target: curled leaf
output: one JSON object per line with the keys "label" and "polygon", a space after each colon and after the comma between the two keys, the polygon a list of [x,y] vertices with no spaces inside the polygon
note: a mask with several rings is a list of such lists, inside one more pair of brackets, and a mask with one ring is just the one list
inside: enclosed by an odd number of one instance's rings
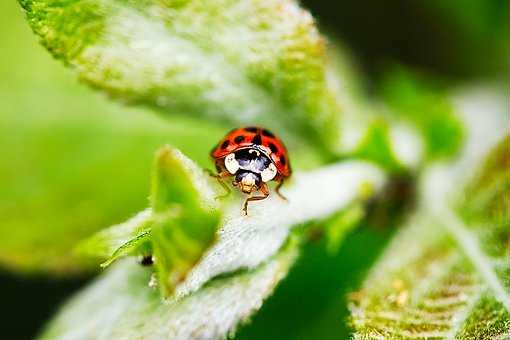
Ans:
{"label": "curled leaf", "polygon": [[129,255],[154,255],[160,289],[165,296],[170,295],[178,284],[185,279],[188,273],[205,251],[214,241],[220,217],[214,189],[210,184],[210,176],[203,170],[177,150],[168,146],[161,149],[156,156],[152,180],[151,206],[126,222],[104,230],[81,244],[78,250],[83,253],[108,259],[102,265],[107,266],[119,258]]}

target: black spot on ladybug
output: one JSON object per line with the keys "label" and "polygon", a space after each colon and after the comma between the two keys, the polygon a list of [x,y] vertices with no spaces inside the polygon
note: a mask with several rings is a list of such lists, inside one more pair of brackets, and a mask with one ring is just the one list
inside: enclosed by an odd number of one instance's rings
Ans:
{"label": "black spot on ladybug", "polygon": [[259,130],[258,129],[257,127],[246,127],[244,130],[248,132],[255,133]]}
{"label": "black spot on ladybug", "polygon": [[275,153],[279,150],[278,149],[274,143],[269,143],[268,145],[270,149],[273,153]]}
{"label": "black spot on ladybug", "polygon": [[263,129],[262,131],[262,135],[264,135],[264,136],[273,138],[275,137],[273,133],[266,129]]}
{"label": "black spot on ladybug", "polygon": [[251,142],[254,144],[259,145],[263,144],[262,143],[262,140],[261,135],[258,134],[254,136]]}
{"label": "black spot on ladybug", "polygon": [[230,144],[229,140],[226,140],[222,143],[221,148],[222,149],[226,149],[229,145]]}
{"label": "black spot on ladybug", "polygon": [[240,135],[236,137],[235,138],[234,140],[236,144],[237,142],[238,144],[244,141],[245,137],[244,139],[244,136]]}
{"label": "black spot on ladybug", "polygon": [[286,164],[286,158],[284,156],[280,156],[280,161],[283,166],[287,165]]}

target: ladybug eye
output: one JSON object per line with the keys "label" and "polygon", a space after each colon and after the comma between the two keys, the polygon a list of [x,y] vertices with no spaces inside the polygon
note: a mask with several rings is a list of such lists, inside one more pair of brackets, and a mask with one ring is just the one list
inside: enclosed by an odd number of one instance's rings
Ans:
{"label": "ladybug eye", "polygon": [[238,162],[235,158],[235,154],[233,153],[231,153],[225,157],[225,166],[228,172],[232,174],[234,174],[239,170],[240,166]]}
{"label": "ladybug eye", "polygon": [[277,169],[275,165],[272,163],[270,163],[268,167],[262,171],[261,176],[263,182],[267,182],[271,181],[275,177],[277,173]]}

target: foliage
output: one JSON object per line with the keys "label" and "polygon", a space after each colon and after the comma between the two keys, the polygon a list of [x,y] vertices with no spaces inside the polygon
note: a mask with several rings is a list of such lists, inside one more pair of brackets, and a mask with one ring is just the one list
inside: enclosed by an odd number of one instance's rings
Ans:
{"label": "foliage", "polygon": [[173,293],[176,285],[184,280],[188,272],[200,258],[206,249],[213,243],[220,217],[215,196],[217,194],[207,182],[209,176],[178,151],[166,146],[160,150],[155,161],[151,199],[151,207],[137,215],[125,223],[103,231],[82,245],[80,251],[94,255],[107,255],[108,259],[102,266],[107,266],[120,257],[127,255],[154,256],[157,275],[162,293],[167,296]]}
{"label": "foliage", "polygon": [[[504,191],[506,186],[477,186],[483,181],[500,177],[503,171],[496,171],[502,164],[498,160],[506,159],[507,138],[489,159],[488,164],[475,180],[465,172],[465,167],[474,168],[500,135],[502,128],[491,127],[482,135],[492,134],[492,138],[486,138],[483,142],[475,138],[484,127],[480,125],[471,127],[471,139],[475,147],[451,164],[431,167],[423,178],[423,209],[407,222],[407,226],[396,236],[382,258],[373,269],[360,291],[352,294],[351,301],[352,322],[358,338],[390,337],[395,338],[457,338],[466,339],[492,337],[507,338],[510,321],[510,301],[507,281],[507,240],[500,225],[491,221],[486,214],[481,220],[464,219],[453,209],[452,204],[459,199],[459,188],[466,187],[466,182],[477,183],[468,185],[468,193],[463,200],[461,211],[474,211],[469,206],[479,201],[480,195],[472,195],[475,187],[493,193]],[[495,117],[488,114],[485,119],[496,121]],[[483,209],[484,215],[492,209]]]}
{"label": "foliage", "polygon": [[[373,192],[379,190],[383,182],[382,175],[378,169],[359,162],[350,162],[326,167],[310,172],[295,175],[296,179],[284,191],[290,202],[283,201],[280,197],[272,197],[251,207],[249,216],[243,216],[240,211],[240,201],[236,200],[223,209],[224,215],[218,224],[217,214],[210,211],[201,212],[200,197],[211,207],[218,207],[214,200],[214,193],[218,194],[210,177],[188,159],[177,151],[167,147],[160,152],[157,158],[154,178],[153,197],[161,197],[162,191],[165,208],[158,212],[157,203],[153,203],[151,208],[143,211],[125,223],[104,230],[83,243],[79,249],[81,253],[106,258],[105,266],[126,255],[154,255],[160,286],[166,296],[170,296],[177,285],[176,296],[182,296],[197,290],[210,279],[225,273],[234,272],[240,269],[257,267],[277,252],[285,242],[292,228],[313,221],[326,219],[340,210],[339,216],[351,214],[352,206],[358,211]],[[336,244],[348,228],[335,231]],[[198,198],[185,199],[182,188]],[[174,239],[161,238],[161,234],[174,235]],[[187,216],[191,216],[197,220],[180,221]],[[168,277],[177,278],[174,282],[168,283]],[[181,267],[172,272],[175,263]],[[212,245],[212,237],[216,233],[216,239]],[[185,179],[191,173],[193,180]],[[161,181],[162,174],[168,180]],[[320,194],[321,200],[316,199]]]}
{"label": "foliage", "polygon": [[[326,234],[327,251],[334,257],[351,230],[365,226],[398,205],[412,206],[393,199],[404,192],[391,193],[392,178],[418,179],[421,187],[417,210],[410,215],[380,260],[373,267],[361,290],[350,295],[351,323],[358,338],[441,337],[451,338],[506,337],[509,324],[507,177],[508,139],[494,153],[475,179],[468,177],[465,170],[475,168],[504,130],[507,120],[495,117],[482,105],[485,126],[466,112],[466,97],[457,103],[450,90],[430,78],[403,68],[391,70],[373,99],[364,90],[356,69],[339,44],[327,41],[318,33],[312,16],[292,0],[201,1],[131,0],[19,0],[31,27],[46,48],[88,84],[117,101],[140,106],[137,111],[79,98],[88,91],[78,88],[56,106],[42,94],[36,94],[26,119],[17,117],[19,105],[0,126],[5,131],[15,128],[25,132],[33,153],[15,157],[24,145],[10,133],[3,137],[11,164],[0,166],[3,195],[24,202],[24,206],[0,205],[6,212],[0,259],[14,268],[74,272],[90,268],[99,257],[107,271],[64,306],[42,334],[42,338],[222,338],[230,336],[257,311],[294,264],[302,243]],[[242,124],[265,124],[287,140],[295,171],[283,189],[288,202],[275,195],[250,207],[248,217],[240,214],[241,198],[237,192],[224,200],[218,199],[220,186],[205,172],[208,150],[226,128]],[[471,26],[462,24],[469,11],[456,16],[456,21],[479,40],[486,35],[486,23]],[[59,113],[47,121],[36,114],[40,104]],[[171,142],[156,154],[151,181],[147,180],[151,155],[158,146]],[[134,264],[134,258],[149,257],[155,262],[149,269]],[[162,113],[166,121],[145,115],[143,106]],[[113,120],[91,112],[104,110],[113,112]],[[77,118],[71,117],[65,104],[78,107]],[[15,89],[5,88],[9,102],[15,102]],[[81,243],[72,255],[70,249],[95,231],[99,231]],[[19,217],[32,209],[37,218]],[[127,221],[101,230],[131,215]],[[310,322],[310,335],[319,327]],[[438,11],[449,7],[432,3]],[[145,201],[150,185],[149,208]],[[504,35],[505,25],[497,33]]]}
{"label": "foliage", "polygon": [[[337,115],[340,108],[327,84],[324,43],[316,30],[311,16],[292,1],[246,1],[239,3],[227,0],[170,2],[156,0],[138,1],[93,0],[81,1],[21,0],[21,5],[25,8],[29,22],[44,44],[55,56],[72,66],[84,81],[123,101],[156,107],[166,113],[198,116],[238,124],[257,122],[275,127],[283,133],[295,130],[330,150],[338,138]],[[282,127],[292,126],[291,130]]]}
{"label": "foliage", "polygon": [[[83,261],[72,252],[77,243],[100,229],[119,222],[146,206],[150,182],[148,178],[154,153],[159,146],[169,143],[182,150],[203,166],[209,166],[208,151],[225,130],[221,127],[203,122],[199,124],[187,118],[173,117],[171,124],[144,110],[120,107],[80,85],[36,43],[16,3],[9,1],[0,3],[2,41],[2,54],[0,65],[0,98],[3,104],[0,113],[0,194],[3,198],[0,204],[1,227],[0,232],[1,247],[0,263],[9,269],[22,272],[66,275],[99,269],[96,262]],[[300,160],[296,159],[293,163],[299,167]]]}
{"label": "foliage", "polygon": [[399,68],[389,73],[383,84],[381,91],[386,103],[399,119],[410,122],[419,129],[421,134],[424,138],[426,160],[432,160],[444,157],[456,155],[462,143],[463,131],[461,123],[454,113],[454,108],[450,98],[442,92],[446,91],[432,81]]}
{"label": "foliage", "polygon": [[179,300],[169,301],[162,301],[159,293],[147,286],[152,271],[130,263],[120,263],[66,305],[44,333],[40,339],[50,339],[74,337],[81,338],[133,338],[137,337],[156,339],[170,338],[177,339],[202,338],[206,339],[223,338],[234,332],[238,323],[245,322],[271,292],[276,284],[285,276],[296,255],[296,244],[291,242],[280,254],[255,270],[240,273],[213,281],[197,293]]}

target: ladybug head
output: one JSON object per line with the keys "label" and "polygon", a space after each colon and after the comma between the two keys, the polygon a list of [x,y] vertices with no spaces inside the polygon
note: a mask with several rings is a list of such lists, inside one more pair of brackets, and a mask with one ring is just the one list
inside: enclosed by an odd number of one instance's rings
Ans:
{"label": "ladybug head", "polygon": [[243,192],[248,194],[258,190],[264,182],[268,182],[275,178],[277,171],[276,167],[265,153],[258,149],[253,147],[238,150],[226,156],[224,160],[224,164],[225,168],[230,174],[234,175],[234,179],[233,184],[239,188]]}
{"label": "ladybug head", "polygon": [[260,187],[262,180],[260,174],[255,173],[250,171],[238,171],[235,177],[235,181],[234,182],[236,186],[238,186],[241,191],[248,194],[257,191]]}

